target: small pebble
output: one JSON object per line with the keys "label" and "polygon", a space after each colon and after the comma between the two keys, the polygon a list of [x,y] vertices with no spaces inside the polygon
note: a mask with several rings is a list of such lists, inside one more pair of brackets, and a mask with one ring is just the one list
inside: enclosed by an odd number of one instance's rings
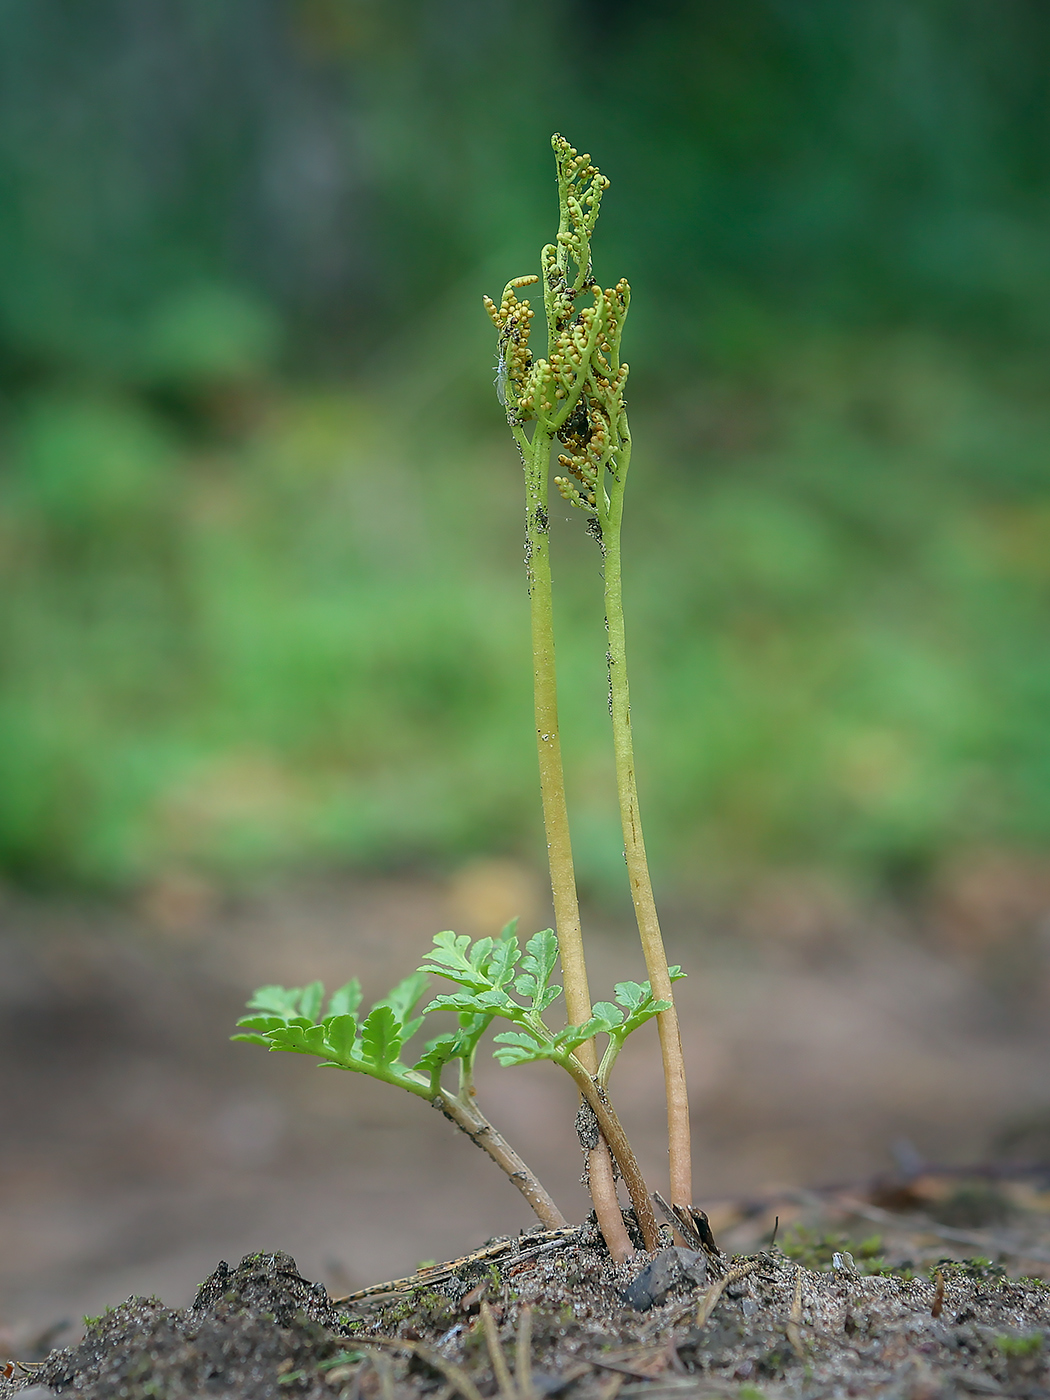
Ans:
{"label": "small pebble", "polygon": [[627,1303],[637,1311],[645,1311],[662,1300],[675,1285],[684,1279],[695,1286],[703,1284],[706,1274],[706,1260],[699,1252],[673,1246],[663,1250],[644,1266],[635,1279],[620,1294]]}

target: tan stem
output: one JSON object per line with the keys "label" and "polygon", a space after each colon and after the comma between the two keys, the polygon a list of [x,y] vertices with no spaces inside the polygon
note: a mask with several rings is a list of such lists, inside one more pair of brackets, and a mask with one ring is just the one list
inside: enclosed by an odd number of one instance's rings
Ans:
{"label": "tan stem", "polygon": [[[527,471],[527,548],[532,642],[535,718],[542,801],[555,920],[564,979],[567,1013],[571,1024],[583,1024],[592,1015],[570,836],[559,730],[552,594],[545,482],[538,479],[542,473]],[[544,458],[542,472],[544,479],[550,442],[545,432],[531,447]]]}
{"label": "tan stem", "polygon": [[[552,438],[538,429],[527,456],[523,454],[526,482],[526,539],[532,639],[535,717],[542,801],[556,930],[559,944],[568,1019],[571,1024],[582,1025],[591,1018],[591,1005],[572,853],[560,743],[546,490],[546,475]],[[599,1226],[613,1258],[620,1263],[635,1252],[622,1218],[607,1148],[600,1142],[588,1157],[589,1188]],[[577,1052],[590,1075],[597,1072],[597,1055],[593,1040],[579,1047]]]}
{"label": "tan stem", "polygon": [[431,1101],[432,1105],[459,1127],[477,1146],[487,1153],[506,1174],[528,1202],[541,1222],[549,1229],[558,1229],[566,1226],[568,1222],[533,1172],[473,1103],[469,1107],[456,1097],[444,1091]]}
{"label": "tan stem", "polygon": [[578,1085],[584,1097],[594,1112],[599,1126],[620,1169],[638,1221],[646,1249],[652,1251],[660,1248],[661,1242],[659,1229],[648,1190],[636,1158],[620,1122],[603,1088],[584,1067],[576,1055],[570,1055],[564,1063]]}
{"label": "tan stem", "polygon": [[651,988],[656,998],[671,1002],[671,1008],[657,1017],[666,1091],[670,1169],[670,1198],[673,1204],[687,1206],[692,1202],[690,1123],[683,1050],[666,957],[647,862],[638,803],[630,714],[620,560],[620,518],[623,488],[630,451],[624,453],[604,530],[606,615],[608,627],[610,693],[616,773],[626,863],[639,933]]}
{"label": "tan stem", "polygon": [[597,1219],[611,1256],[616,1263],[623,1263],[634,1256],[636,1252],[621,1213],[610,1150],[604,1138],[587,1154],[587,1183]]}

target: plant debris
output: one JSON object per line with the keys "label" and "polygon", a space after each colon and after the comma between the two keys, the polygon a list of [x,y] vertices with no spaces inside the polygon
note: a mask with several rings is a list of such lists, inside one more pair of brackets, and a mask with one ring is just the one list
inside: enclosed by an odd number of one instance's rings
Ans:
{"label": "plant debris", "polygon": [[835,1248],[830,1267],[812,1267],[775,1247],[725,1261],[722,1276],[710,1283],[704,1259],[674,1245],[620,1267],[613,1263],[592,1221],[573,1234],[536,1231],[490,1244],[457,1261],[396,1282],[393,1294],[339,1301],[300,1275],[292,1258],[279,1252],[249,1255],[234,1269],[221,1262],[186,1309],[171,1309],[156,1299],[134,1298],[89,1323],[83,1340],[35,1365],[0,1366],[0,1397],[67,1395],[82,1400],[180,1400],[213,1394],[228,1400],[373,1400],[409,1400],[413,1397],[520,1400],[739,1395],[743,1400],[884,1395],[906,1400],[966,1400],[975,1395],[1050,1397],[1050,1285],[1038,1278],[1013,1278],[989,1260],[940,1259],[926,1274],[905,1267],[865,1273],[874,1256]]}

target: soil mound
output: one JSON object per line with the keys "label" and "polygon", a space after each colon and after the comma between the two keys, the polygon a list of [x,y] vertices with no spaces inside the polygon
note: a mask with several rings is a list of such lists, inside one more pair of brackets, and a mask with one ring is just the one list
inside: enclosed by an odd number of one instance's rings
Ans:
{"label": "soil mound", "polygon": [[994,1263],[944,1259],[926,1274],[862,1272],[848,1252],[836,1253],[831,1269],[810,1269],[772,1248],[744,1257],[707,1260],[673,1246],[617,1271],[591,1227],[574,1232],[537,1232],[495,1242],[460,1260],[340,1301],[302,1277],[290,1256],[280,1253],[250,1254],[235,1270],[221,1262],[186,1309],[170,1309],[155,1299],[132,1299],[90,1323],[84,1341],[0,1382],[0,1394],[38,1400],[61,1394],[84,1400],[170,1400],[213,1395],[229,1400],[333,1400],[408,1400],[412,1397],[518,1400],[599,1400],[727,1395],[814,1400],[844,1396],[891,1396],[903,1400],[949,1400],[977,1395],[1050,1397],[1050,1289],[1042,1280],[1010,1278]]}
{"label": "soil mound", "polygon": [[269,1400],[292,1395],[332,1398],[333,1390],[324,1379],[345,1346],[348,1318],[333,1306],[323,1285],[302,1279],[291,1256],[277,1252],[248,1255],[235,1270],[222,1261],[200,1288],[190,1308],[173,1310],[154,1298],[132,1298],[89,1323],[84,1339],[77,1346],[55,1352],[25,1379],[42,1400],[49,1394],[72,1394],[83,1400],[140,1400],[178,1400],[211,1395]]}

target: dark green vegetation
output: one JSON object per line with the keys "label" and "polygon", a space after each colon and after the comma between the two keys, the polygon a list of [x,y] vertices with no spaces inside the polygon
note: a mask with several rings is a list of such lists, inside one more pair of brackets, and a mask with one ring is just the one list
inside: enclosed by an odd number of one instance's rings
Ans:
{"label": "dark green vegetation", "polygon": [[[731,874],[763,861],[834,861],[866,877],[911,879],[959,845],[1043,842],[1050,833],[1050,653],[1045,644],[1050,581],[1050,222],[1042,80],[1050,55],[1050,15],[1033,1],[862,0],[855,5],[661,4],[645,14],[598,0],[548,8],[562,58],[534,64],[538,6],[315,1],[149,9],[103,0],[85,10],[39,0],[0,13],[0,598],[0,862],[11,878],[124,884],[187,865],[230,876],[286,865],[450,860],[484,850],[538,855],[516,470],[498,430],[479,295],[531,261],[549,209],[548,132],[616,152],[602,263],[633,274],[631,409],[648,485],[631,502],[628,624],[650,843],[666,875]],[[606,684],[590,600],[599,561],[575,549],[557,567],[581,586],[559,609],[563,722],[578,868],[592,884],[612,883],[621,857],[605,731],[590,718]]]}

